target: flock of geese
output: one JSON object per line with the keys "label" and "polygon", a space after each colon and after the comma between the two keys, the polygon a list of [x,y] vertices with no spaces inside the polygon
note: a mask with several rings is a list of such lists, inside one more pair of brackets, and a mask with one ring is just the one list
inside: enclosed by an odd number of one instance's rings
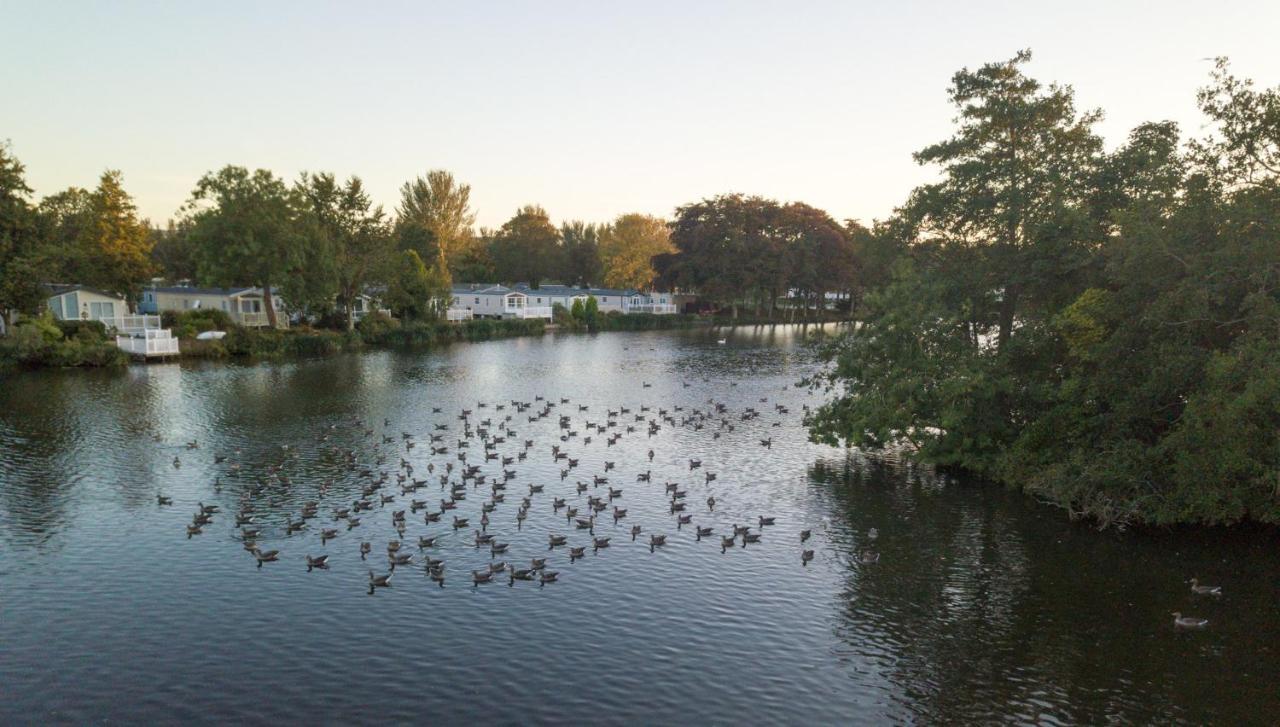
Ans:
{"label": "flock of geese", "polygon": [[[220,494],[224,475],[245,482],[233,516],[237,537],[258,567],[281,560],[281,550],[258,545],[262,538],[314,533],[321,548],[373,519],[374,511],[391,510],[391,536],[385,543],[386,573],[372,567],[379,561],[372,538],[358,541],[359,558],[367,563],[369,593],[391,586],[397,568],[418,567],[438,586],[446,585],[446,563],[439,553],[448,540],[488,552],[490,563],[463,576],[472,587],[505,580],[512,587],[518,582],[556,583],[562,574],[547,564],[559,552],[570,565],[627,537],[656,553],[674,536],[718,543],[721,553],[761,543],[777,518],[764,514],[726,528],[694,520],[715,513],[719,500],[710,485],[718,479],[697,457],[681,461],[679,480],[656,477],[652,444],[629,482],[619,475],[616,461],[605,460],[600,471],[586,476],[569,450],[593,445],[611,448],[628,436],[654,437],[666,426],[708,431],[715,440],[744,422],[760,419],[764,414],[752,406],[733,413],[726,403],[710,399],[705,408],[616,406],[596,415],[589,405],[535,396],[534,401],[482,402],[456,413],[456,423],[436,421],[428,432],[388,434],[392,421],[383,419],[384,434],[358,418],[346,425],[373,446],[360,450],[330,443],[343,427],[332,425],[316,435],[324,453],[337,460],[347,475],[343,488],[332,477],[317,486],[317,498],[301,503],[297,517],[287,513],[281,525],[274,511],[258,511],[273,486],[290,485],[289,464],[299,456],[299,449],[282,444],[280,461],[255,474],[245,473],[243,463],[226,455],[215,456],[215,464],[224,468],[214,484]],[[516,561],[511,545],[488,531],[492,522],[514,510],[515,527],[522,531],[533,507],[543,507],[564,518],[564,527],[546,532],[546,550]],[[628,524],[631,507],[624,491],[634,487],[662,493],[665,512],[675,532],[645,532],[641,524]],[[559,481],[548,495],[546,483],[520,476],[519,467],[540,450],[559,468]],[[200,502],[186,532],[188,538],[202,534],[221,507]],[[516,428],[554,419],[550,443],[519,436]],[[815,558],[810,529],[803,529],[798,536],[799,563],[804,567]],[[1205,629],[1208,620],[1173,612],[1176,630]],[[307,572],[329,569],[329,553],[304,554]],[[1223,589],[1190,579],[1194,595],[1220,597]],[[854,555],[859,566],[874,566],[881,557],[877,551],[865,548]],[[430,454],[425,466],[409,461],[420,443]],[[427,532],[408,538],[410,519],[421,523]],[[776,402],[772,415],[789,415],[787,406]],[[863,542],[874,543],[880,533],[870,527]],[[158,493],[157,505],[172,506],[172,498]],[[773,448],[773,436],[758,440],[761,447]],[[583,534],[576,541],[562,530]],[[173,458],[174,468],[182,467],[181,457]],[[186,449],[199,449],[199,442],[191,441]],[[612,535],[596,531],[609,525]],[[465,507],[478,498],[479,508]],[[388,465],[391,450],[398,461]]]}
{"label": "flock of geese", "polygon": [[[704,407],[613,406],[600,411],[590,405],[536,396],[533,401],[479,402],[446,418],[440,407],[431,407],[430,431],[391,433],[391,419],[383,419],[381,432],[361,418],[329,426],[316,435],[322,457],[337,465],[337,473],[315,487],[315,495],[279,520],[279,502],[270,502],[278,487],[288,487],[301,455],[298,447],[281,444],[276,461],[253,473],[240,459],[241,452],[215,455],[215,492],[223,492],[223,476],[241,485],[232,516],[237,539],[259,567],[282,560],[281,550],[263,545],[269,539],[307,537],[322,550],[304,553],[307,572],[330,568],[329,542],[367,533],[390,511],[390,526],[385,543],[371,535],[358,541],[358,553],[368,572],[368,593],[391,586],[398,569],[415,567],[441,587],[454,579],[442,556],[447,546],[463,545],[490,556],[484,567],[466,569],[462,577],[472,588],[495,582],[533,582],[542,587],[562,577],[548,562],[571,564],[627,538],[655,553],[677,537],[718,544],[720,552],[762,544],[777,518],[764,512],[725,527],[722,518],[712,519],[728,487],[716,487],[717,475],[696,458],[655,462],[656,436],[667,427],[706,433],[715,441],[751,420],[789,415],[789,407],[779,402],[762,411],[750,406],[734,412],[725,402],[709,399]],[[511,543],[501,541],[489,528],[500,517],[522,532],[533,508],[544,508],[564,523],[545,532],[546,549],[517,558]],[[580,468],[581,452],[591,446],[608,450],[627,438],[649,437],[648,452],[622,466],[608,459],[590,475]],[[220,505],[200,502],[186,531],[188,539],[202,534],[220,512]],[[548,456],[559,472],[538,480],[520,473],[530,457]],[[814,559],[810,529],[803,529],[795,544],[802,567]],[[646,532],[635,515],[668,517],[668,532]],[[855,557],[862,566],[878,563],[879,553],[865,549]],[[363,447],[345,447],[336,442],[352,437],[365,442]],[[761,447],[772,449],[773,436],[757,440]],[[645,488],[647,497],[629,496],[633,488]],[[172,505],[172,498],[158,494],[158,505]],[[866,539],[873,543],[879,533],[872,527]],[[537,433],[529,438],[517,432],[527,428]],[[644,512],[630,512],[643,501]],[[377,567],[385,553],[385,569]]]}

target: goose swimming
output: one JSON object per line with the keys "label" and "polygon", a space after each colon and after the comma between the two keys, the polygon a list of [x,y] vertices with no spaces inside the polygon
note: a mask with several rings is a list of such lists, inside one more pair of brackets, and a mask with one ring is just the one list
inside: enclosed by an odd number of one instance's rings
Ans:
{"label": "goose swimming", "polygon": [[666,544],[666,534],[651,534],[650,539],[650,549],[651,553],[654,552],[656,547],[660,547]]}
{"label": "goose swimming", "polygon": [[1192,592],[1197,594],[1219,596],[1222,594],[1222,590],[1220,586],[1210,586],[1200,585],[1197,578],[1193,578],[1189,580]]}
{"label": "goose swimming", "polygon": [[278,550],[271,550],[264,552],[255,548],[252,552],[257,561],[259,567],[266,562],[273,562],[278,560],[279,552]]}
{"label": "goose swimming", "polygon": [[1180,612],[1174,612],[1171,614],[1174,618],[1174,624],[1175,628],[1186,629],[1200,629],[1208,626],[1208,621],[1205,619],[1187,616],[1184,617]]}

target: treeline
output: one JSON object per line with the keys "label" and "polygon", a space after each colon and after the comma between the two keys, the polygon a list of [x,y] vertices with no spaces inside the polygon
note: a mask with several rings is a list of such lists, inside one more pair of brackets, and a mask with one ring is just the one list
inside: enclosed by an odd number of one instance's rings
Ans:
{"label": "treeline", "polygon": [[1211,130],[1208,137],[1186,140],[1170,121],[1142,124],[1117,149],[1108,152],[1094,130],[1101,113],[1077,110],[1071,87],[1041,84],[1022,70],[1030,55],[1024,52],[1010,60],[956,73],[948,93],[958,115],[954,135],[916,153],[916,161],[939,169],[940,181],[916,189],[894,215],[871,229],[863,279],[871,281],[861,326],[825,346],[831,368],[815,383],[833,388],[838,396],[808,419],[814,438],[872,449],[894,447],[926,460],[1001,481],[1102,524],[1280,522],[1280,89],[1259,90],[1220,60],[1197,100]]}
{"label": "treeline", "polygon": [[772,316],[779,300],[795,290],[816,310],[825,307],[825,292],[852,293],[857,285],[856,244],[869,233],[854,223],[842,226],[814,207],[738,195],[723,196],[678,208],[673,222],[633,212],[603,225],[571,220],[556,226],[542,206],[524,206],[498,229],[476,228],[470,186],[439,169],[403,184],[394,214],[373,203],[358,176],[341,180],[331,173],[303,173],[292,184],[267,170],[228,166],[200,177],[176,219],[160,230],[140,219],[118,171],[104,172],[96,190],[72,188],[32,203],[24,169],[7,143],[0,145],[0,314],[36,313],[47,294],[39,284],[52,281],[75,283],[118,293],[135,302],[152,277],[223,287],[253,285],[267,290],[266,310],[274,326],[276,310],[269,297],[278,289],[290,309],[352,330],[354,299],[370,290],[401,319],[427,321],[438,319],[454,282],[557,282],[572,285],[641,289],[679,289],[736,313],[743,305]]}

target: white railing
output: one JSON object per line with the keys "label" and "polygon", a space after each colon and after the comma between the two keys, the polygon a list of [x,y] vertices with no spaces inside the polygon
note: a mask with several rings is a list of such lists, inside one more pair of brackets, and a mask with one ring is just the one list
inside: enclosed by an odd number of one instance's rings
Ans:
{"label": "white railing", "polygon": [[470,309],[458,308],[449,308],[446,312],[446,319],[451,322],[465,321],[474,319],[473,313]]}
{"label": "white railing", "polygon": [[172,337],[170,329],[146,329],[145,331],[128,335],[117,335],[116,340],[117,346],[128,353],[144,357],[174,355],[179,354],[179,340]]}
{"label": "white railing", "polygon": [[[240,325],[247,327],[264,327],[270,325],[269,317],[267,312],[240,312],[235,314],[239,319]],[[287,327],[287,317],[282,313],[277,313],[277,319],[279,327]]]}
{"label": "white railing", "polygon": [[98,320],[108,327],[124,333],[160,328],[161,322],[160,315],[140,315],[125,315],[99,318]]}
{"label": "white railing", "polygon": [[655,304],[633,304],[628,307],[628,312],[635,313],[668,314],[674,314],[678,312],[677,306],[673,304]]}
{"label": "white railing", "polygon": [[551,320],[553,316],[552,307],[548,306],[524,306],[526,307],[508,308],[507,313],[513,317],[523,319],[540,318]]}

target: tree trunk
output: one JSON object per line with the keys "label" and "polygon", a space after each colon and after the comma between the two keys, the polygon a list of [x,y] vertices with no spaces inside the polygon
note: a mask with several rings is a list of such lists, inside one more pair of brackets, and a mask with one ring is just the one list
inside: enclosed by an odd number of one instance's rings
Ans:
{"label": "tree trunk", "polygon": [[350,332],[354,330],[355,322],[353,308],[353,301],[349,299],[346,304],[347,331]]}
{"label": "tree trunk", "polygon": [[276,313],[273,303],[270,283],[263,285],[263,302],[266,309],[269,324],[272,329],[276,328],[278,324]]}

